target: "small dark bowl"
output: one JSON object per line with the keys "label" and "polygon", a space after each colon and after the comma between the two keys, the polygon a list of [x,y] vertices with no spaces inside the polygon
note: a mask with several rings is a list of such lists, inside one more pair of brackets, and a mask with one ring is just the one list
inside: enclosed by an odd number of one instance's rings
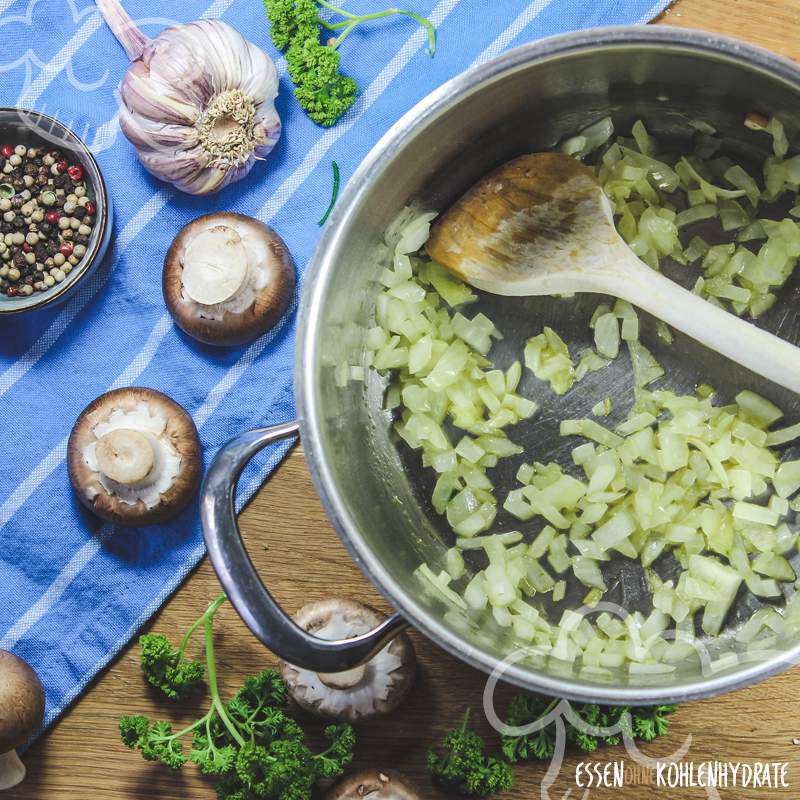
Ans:
{"label": "small dark bowl", "polygon": [[0,142],[16,145],[21,144],[30,147],[57,148],[68,153],[70,160],[75,160],[83,166],[86,175],[87,193],[96,206],[95,222],[85,255],[66,277],[64,281],[44,291],[27,296],[8,297],[0,293],[0,315],[27,312],[62,302],[74,293],[80,284],[88,278],[102,261],[110,243],[112,224],[112,214],[111,201],[98,164],[88,148],[75,133],[55,119],[37,111],[13,108],[0,108]]}

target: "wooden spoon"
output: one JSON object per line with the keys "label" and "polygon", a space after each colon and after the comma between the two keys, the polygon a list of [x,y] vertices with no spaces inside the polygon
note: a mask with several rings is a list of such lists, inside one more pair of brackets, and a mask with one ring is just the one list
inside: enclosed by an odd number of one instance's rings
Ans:
{"label": "wooden spoon", "polygon": [[583,292],[603,293],[622,298],[652,314],[705,345],[775,383],[800,394],[800,348],[709,303],[647,266],[633,253],[615,229],[611,207],[592,170],[576,159],[555,152],[520,156],[486,175],[435,222],[426,248],[433,259],[473,286],[499,295],[520,296]]}

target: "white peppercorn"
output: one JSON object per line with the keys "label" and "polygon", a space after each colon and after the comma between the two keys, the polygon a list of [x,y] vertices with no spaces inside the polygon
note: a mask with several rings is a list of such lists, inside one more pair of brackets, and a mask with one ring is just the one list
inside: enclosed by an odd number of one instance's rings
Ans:
{"label": "white peppercorn", "polygon": [[28,296],[64,281],[68,274],[88,253],[87,243],[95,225],[96,206],[88,197],[87,185],[84,181],[84,167],[71,161],[61,150],[37,150],[21,144],[5,150],[9,155],[5,158],[0,175],[0,183],[5,183],[0,201],[0,222],[6,226],[7,233],[0,232],[0,296]]}

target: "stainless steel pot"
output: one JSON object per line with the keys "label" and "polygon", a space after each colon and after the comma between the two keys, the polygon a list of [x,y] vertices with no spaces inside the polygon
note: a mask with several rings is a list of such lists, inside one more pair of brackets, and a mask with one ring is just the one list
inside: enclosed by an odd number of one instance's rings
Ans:
{"label": "stainless steel pot", "polygon": [[[407,622],[468,663],[489,672],[517,646],[510,634],[484,618],[469,617],[426,591],[411,573],[420,562],[441,563],[452,534],[429,505],[431,481],[414,454],[399,450],[392,439],[390,415],[381,410],[384,385],[376,374],[340,389],[333,376],[337,364],[360,364],[365,328],[370,324],[379,273],[388,259],[381,235],[405,204],[441,210],[487,170],[519,154],[552,148],[560,139],[610,113],[621,130],[641,117],[660,138],[688,142],[695,119],[710,123],[725,136],[724,150],[745,161],[763,159],[770,140],[742,127],[746,111],[781,112],[791,131],[800,129],[800,71],[794,64],[743,43],[703,33],[664,27],[626,27],[584,31],[523,46],[449,81],[406,114],[378,143],[349,182],[324,233],[307,276],[298,325],[295,383],[300,422],[246,433],[223,448],[206,476],[201,515],[210,557],[235,607],[255,634],[278,655],[304,667],[329,672],[348,668],[370,656]],[[358,565],[399,612],[377,630],[349,642],[324,642],[297,629],[271,597],[248,559],[237,529],[232,505],[236,480],[247,460],[269,443],[300,431],[312,476],[329,517]],[[575,699],[620,703],[654,703],[712,695],[757,681],[787,667],[800,653],[799,641],[780,641],[771,652],[740,658],[726,670],[687,662],[669,676],[632,677],[622,670],[607,682],[580,677],[570,663],[527,659],[506,667],[504,679],[523,687]],[[570,443],[558,436],[558,419],[585,416],[598,399],[610,394],[620,415],[630,404],[631,379],[627,362],[619,358],[610,368],[585,378],[579,389],[558,400],[528,374],[520,390],[541,403],[543,414],[511,431],[511,438],[525,447],[525,459],[568,461]],[[500,366],[519,358],[524,340],[549,324],[564,335],[575,352],[590,343],[586,321],[599,298],[586,295],[570,300],[543,298],[524,300],[483,296],[475,310],[485,311],[506,335],[492,355]],[[667,369],[666,387],[687,393],[700,381],[713,383],[725,398],[746,385],[775,400],[792,420],[800,417],[800,400],[680,336],[670,348],[659,344],[646,320],[643,337]],[[638,567],[621,558],[605,573],[617,575],[608,597],[629,610],[650,611],[648,595]],[[799,327],[795,288],[788,287],[763,325],[796,341]],[[517,462],[502,461],[492,476],[497,487],[511,488]],[[712,660],[733,650],[730,633],[706,643]],[[751,613],[753,599],[742,598],[731,613],[730,628]],[[694,282],[686,267],[674,278]],[[579,593],[566,599],[580,605]]]}

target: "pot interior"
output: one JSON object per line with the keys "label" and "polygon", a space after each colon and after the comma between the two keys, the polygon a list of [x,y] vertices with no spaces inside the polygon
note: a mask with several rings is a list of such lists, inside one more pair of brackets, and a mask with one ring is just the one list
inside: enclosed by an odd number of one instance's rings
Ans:
{"label": "pot interior", "polygon": [[[390,262],[381,234],[405,205],[441,211],[486,171],[520,154],[550,149],[561,139],[610,114],[618,131],[627,133],[638,118],[659,138],[689,152],[693,119],[711,123],[724,138],[723,153],[755,166],[770,152],[771,138],[743,128],[745,112],[780,113],[790,135],[800,128],[797,73],[786,63],[744,46],[674,29],[629,29],[569,36],[520,49],[474,74],[456,79],[395,126],[348,186],[308,279],[301,321],[303,341],[298,350],[298,380],[305,445],[319,490],[339,532],[364,570],[410,622],[466,660],[488,670],[520,646],[508,629],[499,628],[489,614],[463,613],[429,591],[411,573],[424,560],[437,572],[454,538],[445,519],[434,512],[429,500],[435,475],[421,466],[420,454],[397,446],[389,413],[381,409],[385,382],[369,369],[365,381],[336,385],[336,366],[362,363],[364,330],[371,325],[380,272]],[[692,659],[667,676],[630,676],[625,667],[606,680],[579,677],[576,666],[544,657],[524,658],[506,672],[504,678],[533,689],[610,702],[648,702],[717,693],[776,671],[796,654],[799,642],[787,639],[768,653],[740,658],[726,670],[714,672]],[[634,399],[630,359],[623,352],[608,368],[589,375],[561,398],[525,369],[519,392],[540,404],[538,416],[506,430],[511,440],[525,447],[522,455],[502,460],[490,473],[500,506],[521,462],[554,460],[574,474],[570,453],[577,441],[559,436],[560,419],[585,417],[608,394],[614,403],[610,426],[623,419]],[[572,298],[504,298],[483,293],[467,313],[484,312],[505,335],[489,354],[499,368],[521,359],[525,341],[549,324],[565,339],[573,355],[593,344],[588,321],[601,296],[583,295]],[[678,334],[670,347],[656,338],[654,321],[641,313],[642,340],[666,369],[666,377],[653,386],[691,394],[698,383],[711,383],[723,404],[745,387],[760,393],[784,409],[787,424],[800,420],[800,399]],[[620,556],[602,566],[609,589],[604,598],[646,615],[653,609],[639,563]],[[778,302],[758,323],[795,343],[800,337],[797,296],[800,280],[795,275],[780,293]],[[711,660],[733,651],[732,632],[762,601],[742,590],[722,636],[706,642]],[[501,510],[491,531],[520,530],[531,537],[543,524],[540,518],[522,523]],[[699,269],[671,264],[664,271],[688,287],[696,281]],[[578,608],[586,590],[577,586],[548,616],[556,622],[563,607]],[[796,552],[790,560],[800,568]]]}

